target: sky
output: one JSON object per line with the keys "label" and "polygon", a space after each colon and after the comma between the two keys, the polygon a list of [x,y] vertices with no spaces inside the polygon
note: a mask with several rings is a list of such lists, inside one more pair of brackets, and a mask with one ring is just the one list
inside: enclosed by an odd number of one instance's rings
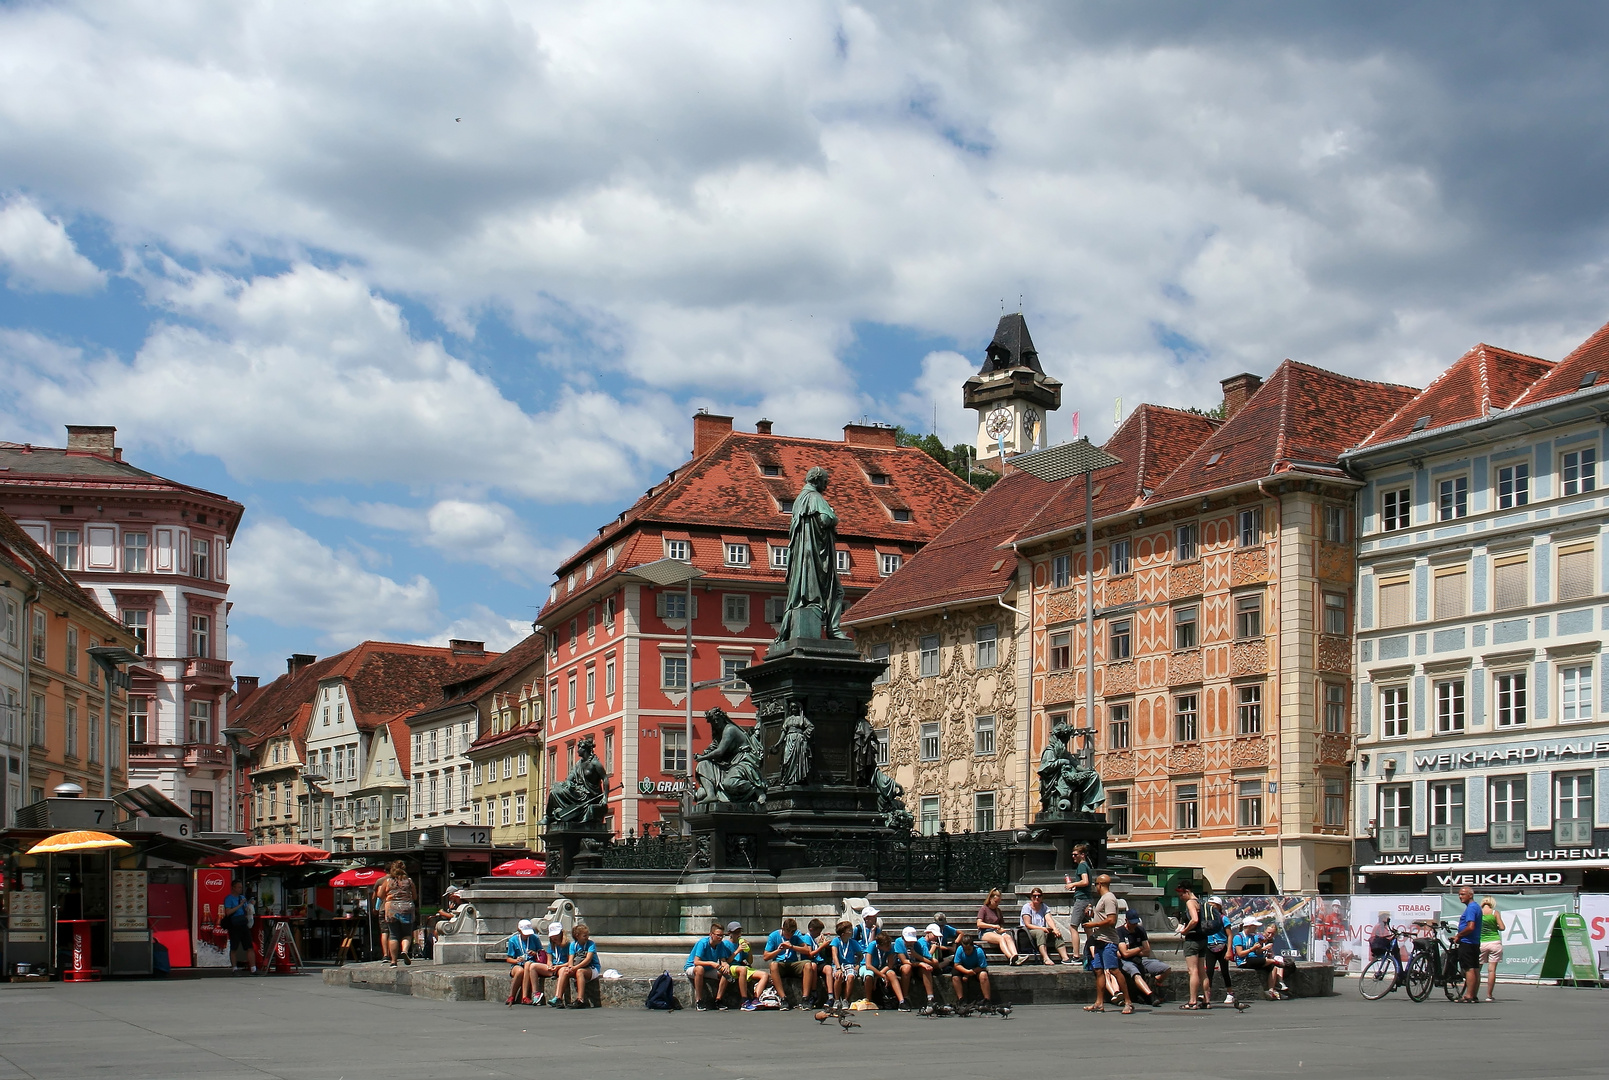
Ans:
{"label": "sky", "polygon": [[432,642],[471,636],[501,649],[527,633],[562,557],[688,455],[696,409],[775,421],[777,433],[831,437],[863,417],[969,441],[975,428],[960,398],[1002,311],[1023,310],[1047,371],[1066,384],[1050,437],[1110,434],[1117,402],[1213,407],[1223,377],[1296,359],[1363,377],[1420,385],[1478,341],[1558,360],[1608,319],[1609,9],[1594,4],[794,3],[144,3],[0,3],[0,439],[62,445],[64,423],[114,424],[129,461],[231,496],[247,507],[231,553],[231,651],[237,674],[275,675],[290,652],[328,653],[367,637]]}

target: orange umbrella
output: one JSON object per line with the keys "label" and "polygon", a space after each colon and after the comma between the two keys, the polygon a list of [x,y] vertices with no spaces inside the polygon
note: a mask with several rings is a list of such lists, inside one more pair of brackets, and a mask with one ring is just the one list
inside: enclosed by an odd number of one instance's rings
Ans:
{"label": "orange umbrella", "polygon": [[76,830],[57,834],[41,841],[28,850],[27,854],[65,854],[133,847],[129,842],[103,832],[84,830]]}

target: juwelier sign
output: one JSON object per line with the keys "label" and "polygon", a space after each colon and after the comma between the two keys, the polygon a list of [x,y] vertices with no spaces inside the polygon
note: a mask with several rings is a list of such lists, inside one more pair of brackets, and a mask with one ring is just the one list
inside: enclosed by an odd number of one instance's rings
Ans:
{"label": "juwelier sign", "polygon": [[1438,772],[1532,764],[1547,764],[1577,762],[1609,757],[1609,739],[1582,739],[1475,749],[1438,753],[1414,753],[1412,757],[1414,769],[1419,772]]}

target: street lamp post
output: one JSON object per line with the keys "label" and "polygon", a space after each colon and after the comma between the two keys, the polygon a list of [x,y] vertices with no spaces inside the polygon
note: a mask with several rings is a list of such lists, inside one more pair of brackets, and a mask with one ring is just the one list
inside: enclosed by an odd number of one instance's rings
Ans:
{"label": "street lamp post", "polygon": [[1093,733],[1095,726],[1093,677],[1095,610],[1094,604],[1093,475],[1096,471],[1122,463],[1120,459],[1091,444],[1087,437],[1012,458],[1009,465],[1049,482],[1060,482],[1080,475],[1084,476],[1085,515],[1084,530],[1086,565],[1085,627],[1086,631],[1085,695],[1086,709],[1087,749],[1093,758]]}
{"label": "street lamp post", "polygon": [[137,662],[142,658],[137,654],[120,646],[93,646],[86,650],[105,676],[101,742],[105,759],[103,763],[103,797],[110,798],[112,794],[111,781],[113,749],[110,738],[111,728],[111,693],[115,683],[127,689],[127,676],[119,670],[122,666]]}
{"label": "street lamp post", "polygon": [[695,579],[705,576],[705,572],[692,565],[690,549],[689,560],[681,560],[666,558],[633,568],[632,574],[653,584],[664,587],[680,584],[685,586],[685,650],[684,684],[686,693],[684,726],[685,762],[683,769],[683,789],[680,802],[683,834],[688,832],[687,820],[691,796],[691,781],[693,706],[694,683],[692,677],[693,631],[693,601],[692,584]]}

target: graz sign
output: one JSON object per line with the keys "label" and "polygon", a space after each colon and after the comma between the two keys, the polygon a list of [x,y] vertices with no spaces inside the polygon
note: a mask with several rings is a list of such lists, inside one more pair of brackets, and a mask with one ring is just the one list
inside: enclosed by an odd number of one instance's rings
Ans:
{"label": "graz sign", "polygon": [[647,777],[641,777],[636,788],[642,796],[664,795],[682,795],[686,789],[686,782],[681,780],[669,781],[665,780],[655,781]]}

